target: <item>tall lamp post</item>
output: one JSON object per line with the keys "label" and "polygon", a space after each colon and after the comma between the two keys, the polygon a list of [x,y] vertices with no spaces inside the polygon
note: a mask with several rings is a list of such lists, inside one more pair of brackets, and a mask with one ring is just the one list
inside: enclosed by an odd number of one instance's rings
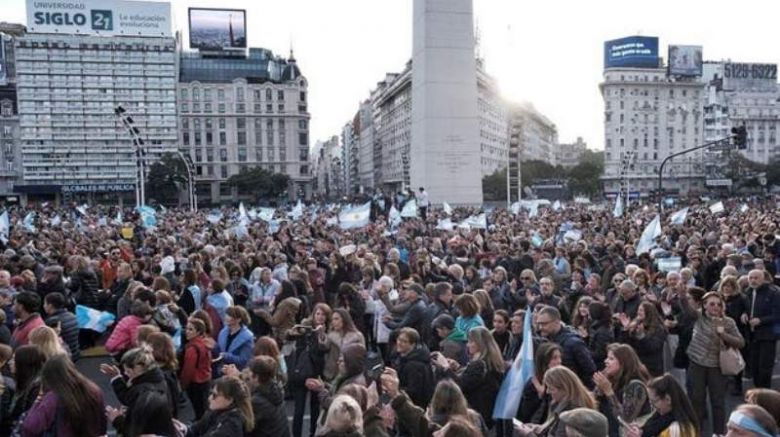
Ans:
{"label": "tall lamp post", "polygon": [[145,188],[144,184],[145,180],[145,152],[143,148],[144,142],[140,135],[140,130],[135,126],[132,118],[122,106],[118,105],[114,111],[115,115],[119,118],[127,130],[131,137],[135,146],[137,170],[136,175],[136,206],[139,207],[145,204]]}
{"label": "tall lamp post", "polygon": [[188,157],[179,150],[177,150],[177,154],[183,162],[187,171],[188,177],[188,200],[190,207],[190,211],[193,212],[197,211],[197,202],[195,190],[195,186],[192,168],[192,164]]}

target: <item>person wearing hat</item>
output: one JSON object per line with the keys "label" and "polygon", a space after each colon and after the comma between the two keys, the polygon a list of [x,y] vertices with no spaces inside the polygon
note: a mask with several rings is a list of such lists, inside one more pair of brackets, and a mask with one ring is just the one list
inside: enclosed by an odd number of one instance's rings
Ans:
{"label": "person wearing hat", "polygon": [[[427,316],[427,307],[422,298],[424,294],[424,289],[419,284],[413,283],[403,287],[401,298],[404,302],[408,304],[408,308],[401,319],[397,321],[393,319],[389,314],[384,316],[383,323],[389,328],[397,331],[402,328],[407,327],[415,329],[418,333],[423,331],[425,327]],[[379,295],[386,307],[390,307],[388,293]]]}
{"label": "person wearing hat", "polygon": [[561,413],[559,417],[561,423],[565,425],[566,437],[603,437],[608,435],[608,422],[605,416],[599,412],[588,408],[577,408]]}

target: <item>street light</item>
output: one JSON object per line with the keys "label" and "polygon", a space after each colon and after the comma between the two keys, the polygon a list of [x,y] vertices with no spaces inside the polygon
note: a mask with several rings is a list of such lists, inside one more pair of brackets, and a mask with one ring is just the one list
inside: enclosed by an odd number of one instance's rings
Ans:
{"label": "street light", "polygon": [[184,163],[187,171],[188,177],[188,200],[190,207],[190,212],[197,212],[197,202],[195,190],[195,186],[192,168],[192,164],[187,155],[185,155],[179,150],[177,150],[177,154],[181,159]]}
{"label": "street light", "polygon": [[140,137],[140,130],[135,126],[132,118],[128,115],[126,110],[119,104],[114,111],[115,115],[119,118],[127,130],[133,140],[135,148],[137,164],[138,169],[136,173],[136,206],[139,207],[145,204],[145,189],[144,185],[145,177],[145,165],[144,161],[145,153],[143,149],[144,142]]}

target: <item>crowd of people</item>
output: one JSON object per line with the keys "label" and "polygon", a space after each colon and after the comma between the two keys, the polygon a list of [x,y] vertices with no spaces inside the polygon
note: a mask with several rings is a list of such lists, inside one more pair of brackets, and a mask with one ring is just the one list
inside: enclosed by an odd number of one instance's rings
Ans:
{"label": "crowd of people", "polygon": [[[640,242],[644,229],[659,212],[651,205],[637,204],[618,218],[608,206],[572,204],[530,212],[499,208],[488,210],[486,227],[441,227],[441,218],[457,222],[481,211],[471,208],[425,208],[422,217],[388,220],[396,200],[376,197],[368,226],[343,230],[335,219],[337,208],[316,204],[290,220],[281,209],[273,222],[247,218],[245,209],[223,208],[219,213],[158,210],[153,227],[142,214],[107,206],[60,208],[44,205],[7,209],[10,227],[0,231],[0,367],[0,436],[103,436],[112,428],[119,436],[268,437],[354,436],[695,437],[705,435],[776,437],[780,420],[780,393],[771,387],[780,323],[780,217],[776,198],[724,199],[725,211],[713,213],[705,203],[691,199],[687,216],[680,225],[665,220],[650,249]],[[520,352],[532,346],[533,370],[509,416],[495,413],[499,394]],[[120,404],[110,405],[100,385],[82,375],[74,363],[103,346],[110,357],[98,369]],[[80,305],[116,317],[105,332],[92,329],[74,314]],[[728,411],[727,395],[744,396],[744,404]],[[285,401],[293,402],[293,414],[289,418]]]}

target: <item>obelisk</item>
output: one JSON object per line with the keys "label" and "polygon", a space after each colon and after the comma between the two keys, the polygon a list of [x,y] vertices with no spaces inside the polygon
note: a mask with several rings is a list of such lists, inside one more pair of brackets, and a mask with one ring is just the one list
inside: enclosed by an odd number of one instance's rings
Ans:
{"label": "obelisk", "polygon": [[461,205],[478,205],[482,203],[481,172],[475,48],[472,0],[414,0],[413,24],[412,79],[412,120],[410,162],[410,186],[416,193],[421,186],[425,188],[433,204],[444,202]]}

